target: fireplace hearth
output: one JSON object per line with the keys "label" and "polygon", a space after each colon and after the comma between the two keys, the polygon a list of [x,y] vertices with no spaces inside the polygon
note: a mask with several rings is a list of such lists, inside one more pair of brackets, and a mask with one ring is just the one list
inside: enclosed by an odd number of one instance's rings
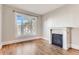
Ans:
{"label": "fireplace hearth", "polygon": [[61,34],[57,34],[53,33],[52,36],[52,44],[56,45],[62,48],[63,46],[63,35]]}

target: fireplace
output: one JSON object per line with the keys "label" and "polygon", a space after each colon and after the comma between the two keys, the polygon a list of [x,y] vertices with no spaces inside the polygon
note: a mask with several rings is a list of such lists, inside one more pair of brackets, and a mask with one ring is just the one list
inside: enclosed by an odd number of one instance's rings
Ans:
{"label": "fireplace", "polygon": [[51,27],[50,32],[50,38],[51,40],[49,42],[50,44],[58,46],[66,50],[71,47],[71,29],[73,28],[69,27]]}
{"label": "fireplace", "polygon": [[56,45],[62,48],[63,46],[63,35],[61,34],[57,34],[53,33],[52,36],[52,44]]}

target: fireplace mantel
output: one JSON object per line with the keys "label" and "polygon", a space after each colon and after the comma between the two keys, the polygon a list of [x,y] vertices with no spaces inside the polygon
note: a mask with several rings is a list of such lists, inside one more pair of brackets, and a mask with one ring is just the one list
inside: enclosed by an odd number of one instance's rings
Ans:
{"label": "fireplace mantel", "polygon": [[[62,34],[63,36],[63,47],[62,48],[67,50],[68,49],[71,47],[71,27],[52,27],[50,30],[50,36],[51,38],[51,34],[55,33],[58,34]],[[51,40],[50,39],[50,41],[51,41]]]}

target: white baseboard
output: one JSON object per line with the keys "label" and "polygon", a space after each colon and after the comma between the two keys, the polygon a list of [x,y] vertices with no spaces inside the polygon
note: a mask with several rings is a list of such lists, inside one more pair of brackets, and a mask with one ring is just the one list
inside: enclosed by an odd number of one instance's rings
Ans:
{"label": "white baseboard", "polygon": [[72,48],[79,50],[79,45],[75,44],[72,44],[71,47]]}

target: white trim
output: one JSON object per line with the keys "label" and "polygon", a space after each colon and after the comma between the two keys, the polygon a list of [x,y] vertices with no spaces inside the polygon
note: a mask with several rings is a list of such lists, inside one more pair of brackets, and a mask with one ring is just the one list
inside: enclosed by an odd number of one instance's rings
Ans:
{"label": "white trim", "polygon": [[79,50],[79,45],[75,44],[72,44],[71,47],[72,48]]}

